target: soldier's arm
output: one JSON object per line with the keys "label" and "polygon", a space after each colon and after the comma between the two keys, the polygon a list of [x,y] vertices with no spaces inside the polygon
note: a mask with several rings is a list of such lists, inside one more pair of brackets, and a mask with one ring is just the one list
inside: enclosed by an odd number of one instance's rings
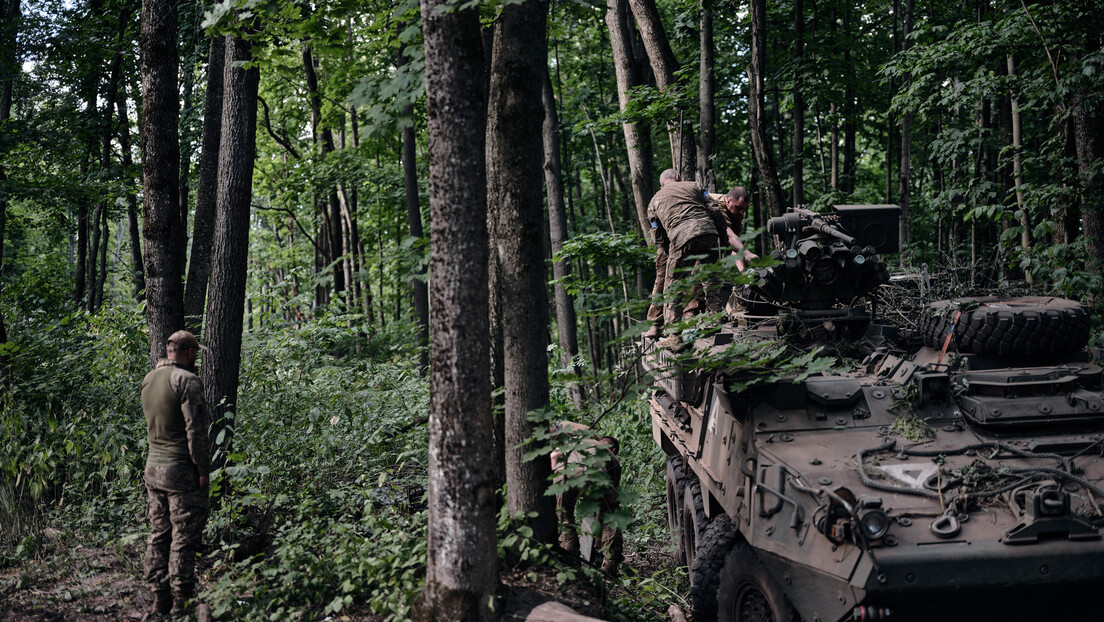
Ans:
{"label": "soldier's arm", "polygon": [[210,415],[205,401],[202,384],[198,377],[190,374],[186,376],[182,374],[180,378],[181,382],[180,390],[181,406],[185,421],[189,452],[193,462],[196,466],[201,479],[206,479],[211,469],[211,452],[208,432],[210,424]]}

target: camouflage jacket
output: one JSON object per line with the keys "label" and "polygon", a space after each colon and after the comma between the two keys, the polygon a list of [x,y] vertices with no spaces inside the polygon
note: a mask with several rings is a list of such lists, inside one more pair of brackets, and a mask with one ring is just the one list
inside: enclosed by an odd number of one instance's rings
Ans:
{"label": "camouflage jacket", "polygon": [[648,206],[648,217],[657,221],[665,231],[672,248],[680,248],[693,238],[706,234],[716,235],[718,231],[714,202],[696,182],[669,182],[654,195]]}
{"label": "camouflage jacket", "polygon": [[201,380],[194,372],[171,360],[161,359],[142,381],[141,399],[147,422],[149,451],[146,465],[155,466],[196,465],[199,477],[208,475],[211,467],[211,453],[208,433],[210,418],[205,401]]}

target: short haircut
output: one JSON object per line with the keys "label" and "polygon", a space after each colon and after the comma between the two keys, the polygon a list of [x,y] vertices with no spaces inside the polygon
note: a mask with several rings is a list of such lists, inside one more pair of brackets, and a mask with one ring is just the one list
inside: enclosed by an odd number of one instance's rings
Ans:
{"label": "short haircut", "polygon": [[619,451],[619,441],[615,437],[606,435],[599,438],[598,441],[605,444],[609,446],[612,453],[616,455]]}
{"label": "short haircut", "polygon": [[665,185],[670,182],[679,180],[679,176],[677,172],[673,169],[670,168],[663,171],[660,176],[660,182],[661,186]]}
{"label": "short haircut", "polygon": [[750,193],[743,187],[738,186],[733,188],[726,194],[726,198],[736,201],[742,199],[750,204]]}

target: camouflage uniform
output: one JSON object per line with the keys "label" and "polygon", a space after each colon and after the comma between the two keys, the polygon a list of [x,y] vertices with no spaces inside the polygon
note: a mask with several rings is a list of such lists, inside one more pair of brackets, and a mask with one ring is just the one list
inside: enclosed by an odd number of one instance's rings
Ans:
{"label": "camouflage uniform", "polygon": [[[561,483],[566,479],[578,477],[586,467],[582,462],[584,458],[581,452],[594,453],[601,450],[607,453],[601,467],[610,480],[610,484],[599,492],[597,497],[598,513],[596,518],[601,526],[601,533],[595,536],[593,550],[603,553],[602,570],[610,574],[615,574],[623,558],[623,535],[620,529],[616,529],[607,524],[606,516],[619,510],[618,490],[621,478],[621,465],[609,447],[594,439],[588,439],[583,442],[584,447],[571,452],[562,465],[558,465],[556,482]],[[582,492],[579,487],[570,487],[557,497],[557,512],[560,525],[559,536],[561,548],[576,553],[579,549],[578,535],[575,528],[576,522],[575,509]]]}
{"label": "camouflage uniform", "polygon": [[149,452],[144,473],[149,503],[148,514],[152,529],[144,560],[145,576],[156,594],[168,592],[170,582],[175,597],[191,598],[195,593],[195,562],[208,514],[207,491],[199,486],[199,478],[208,476],[210,469],[209,416],[200,379],[192,370],[175,361],[162,359],[142,382],[142,402],[148,426]]}
{"label": "camouflage uniform", "polygon": [[[648,206],[648,215],[653,223],[657,248],[657,281],[654,291],[659,290],[662,279],[662,290],[665,294],[674,284],[676,271],[697,265],[701,262],[688,257],[705,254],[707,261],[716,261],[719,257],[719,246],[720,238],[718,234],[721,216],[713,205],[713,201],[696,182],[669,182],[655,194]],[[685,305],[668,301],[663,308],[664,322],[669,324],[681,318],[701,311],[705,301],[705,292],[699,284],[693,288],[691,301]],[[649,319],[659,314],[654,310],[649,310]],[[660,265],[663,254],[667,254],[665,265]]]}

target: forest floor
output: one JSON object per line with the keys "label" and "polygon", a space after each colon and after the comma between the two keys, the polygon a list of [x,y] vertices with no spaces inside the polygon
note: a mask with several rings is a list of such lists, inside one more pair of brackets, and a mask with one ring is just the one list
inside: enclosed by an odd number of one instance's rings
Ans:
{"label": "forest floor", "polygon": [[[0,622],[37,622],[139,620],[150,607],[152,597],[141,576],[143,543],[117,544],[112,548],[91,547],[67,541],[57,529],[47,529],[42,533],[40,554],[15,566],[0,570]],[[601,619],[606,612],[603,606],[603,586],[581,583],[559,586],[554,572],[508,569],[501,573],[504,602],[504,621],[523,620],[534,607],[551,600],[559,601],[580,613]],[[671,563],[671,556],[657,544],[647,548],[627,551],[625,565],[646,576]],[[341,613],[324,619],[337,621],[364,622],[383,621],[385,616],[370,613],[354,604]],[[199,570],[202,584],[204,580],[201,566]]]}

